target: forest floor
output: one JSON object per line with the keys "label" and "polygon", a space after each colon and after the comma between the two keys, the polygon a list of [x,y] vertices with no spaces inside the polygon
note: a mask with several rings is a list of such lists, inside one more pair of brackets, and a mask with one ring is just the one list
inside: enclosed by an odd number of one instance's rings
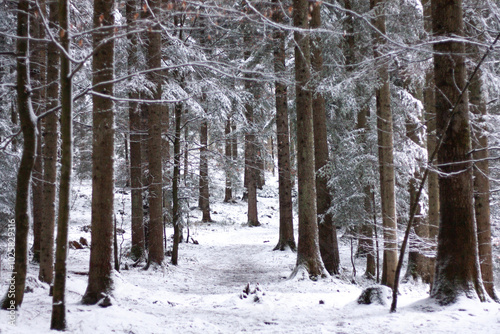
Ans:
{"label": "forest floor", "polygon": [[[482,304],[476,300],[462,299],[452,306],[442,307],[428,299],[428,285],[412,282],[401,285],[398,313],[389,314],[389,305],[358,305],[356,301],[363,288],[374,283],[361,277],[364,267],[364,259],[356,259],[357,275],[356,284],[352,283],[351,249],[350,240],[340,239],[343,274],[338,278],[329,278],[313,281],[299,277],[287,280],[296,262],[296,254],[290,251],[272,251],[277,241],[279,217],[276,180],[272,179],[259,196],[259,217],[262,227],[246,227],[246,203],[224,204],[216,197],[212,199],[212,223],[200,223],[201,213],[196,209],[189,212],[189,237],[198,242],[181,243],[179,266],[169,265],[167,256],[164,268],[144,270],[130,266],[128,270],[123,269],[126,259],[122,258],[122,270],[115,274],[115,288],[111,307],[89,306],[80,305],[80,301],[87,284],[89,249],[69,249],[67,289],[68,333],[126,333],[130,334],[175,333],[357,333],[500,333],[500,305],[491,302]],[[22,307],[17,314],[17,325],[8,325],[8,312],[0,312],[0,333],[49,333],[52,298],[48,296],[49,287],[36,279],[38,270],[36,265],[30,263],[28,285],[32,292],[26,293]],[[69,240],[78,240],[83,237],[90,241],[90,233],[83,230],[90,222],[90,182],[74,185],[70,233]],[[124,249],[130,241],[128,194],[116,193],[116,205],[119,224],[122,216],[125,233],[118,239]],[[9,275],[3,263],[0,279],[6,288]],[[243,292],[247,284],[251,287],[248,294]],[[173,233],[169,227],[167,234]]]}

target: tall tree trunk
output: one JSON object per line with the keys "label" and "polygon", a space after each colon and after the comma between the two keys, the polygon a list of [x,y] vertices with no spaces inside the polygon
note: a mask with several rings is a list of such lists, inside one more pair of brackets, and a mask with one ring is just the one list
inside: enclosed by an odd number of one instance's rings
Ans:
{"label": "tall tree trunk", "polygon": [[[257,156],[256,133],[254,118],[254,109],[253,100],[256,100],[256,91],[255,82],[252,82],[253,75],[249,73],[245,73],[244,78],[246,79],[244,84],[246,92],[250,93],[255,98],[245,103],[245,111],[246,125],[247,129],[245,135],[245,177],[244,184],[247,189],[247,199],[248,207],[247,211],[248,223],[249,226],[261,226],[258,217],[257,194],[257,181],[258,175]],[[249,31],[244,34],[244,42],[247,47],[253,42]],[[249,59],[252,53],[248,49],[245,52],[245,59]]]}
{"label": "tall tree trunk", "polygon": [[183,175],[183,179],[185,187],[187,184],[187,178],[189,171],[189,163],[188,165],[189,159],[188,161],[189,155],[189,143],[188,139],[189,131],[189,124],[185,122],[184,127],[184,158]]}
{"label": "tall tree trunk", "polygon": [[[443,141],[438,153],[439,174],[439,193],[441,213],[438,240],[435,277],[430,296],[443,305],[454,303],[461,294],[470,297],[478,296],[480,300],[485,300],[485,291],[481,280],[478,260],[476,228],[474,218],[472,175],[472,167],[469,157],[471,144],[468,109],[468,91],[463,91],[466,85],[465,48],[463,42],[448,40],[434,44],[434,74],[436,89],[436,96],[437,132],[439,137],[444,136]],[[432,0],[432,12],[433,32],[436,37],[464,36],[462,5],[462,0]]]}
{"label": "tall tree trunk", "polygon": [[[141,153],[142,131],[140,109],[137,102],[129,102],[129,120],[130,142],[130,175],[131,197],[131,236],[132,240],[131,247],[131,256],[133,260],[137,260],[144,256],[145,241],[143,215],[142,190],[142,157]],[[137,0],[127,0],[126,5],[126,13],[127,25],[129,33],[127,37],[129,42],[128,57],[128,73],[132,74],[137,65],[138,47],[138,36],[129,32],[134,30],[136,26]],[[129,93],[129,98],[134,99],[138,99],[140,94],[132,89]]]}
{"label": "tall tree trunk", "polygon": [[[31,36],[40,40],[38,41],[30,41],[31,60],[30,71],[31,84],[33,88],[32,101],[35,115],[39,115],[45,111],[46,97],[45,95],[46,91],[46,67],[45,69],[47,45],[44,41],[39,41],[45,38],[45,30],[39,14],[36,8],[32,9],[36,14],[30,22],[32,32]],[[45,120],[37,124],[37,151],[33,171],[32,191],[33,199],[33,262],[39,263],[40,259],[41,225],[42,227],[44,206],[43,203],[43,189],[44,185],[43,172],[42,134],[42,124]],[[41,0],[39,4],[43,16],[46,11],[45,1]]]}
{"label": "tall tree trunk", "polygon": [[235,165],[238,160],[238,136],[236,130],[237,132],[237,126],[235,121],[233,121],[231,125],[232,131],[231,129],[232,135],[232,141],[231,145],[232,149],[232,158],[235,163]]}
{"label": "tall tree trunk", "polygon": [[210,211],[209,195],[210,195],[209,189],[208,168],[208,120],[203,120],[201,124],[200,131],[200,167],[199,190],[199,206],[202,211],[202,222],[211,222]]}
{"label": "tall tree trunk", "polygon": [[[56,255],[51,322],[51,329],[62,330],[66,330],[66,303],[65,298],[66,276],[67,270],[66,266],[68,241],[68,228],[70,212],[71,175],[73,160],[73,127],[72,119],[73,115],[72,92],[71,61],[61,52],[60,65],[61,109],[61,170],[59,192],[59,203],[57,223]],[[61,29],[61,45],[68,54],[70,51],[70,37],[68,32],[70,24],[69,15],[69,0],[59,0],[58,16]]]}
{"label": "tall tree trunk", "polygon": [[[31,217],[30,210],[30,186],[36,151],[37,143],[37,138],[36,117],[33,112],[29,93],[30,89],[29,70],[29,48],[28,44],[29,30],[29,1],[20,0],[18,4],[17,43],[17,100],[19,116],[24,140],[23,145],[23,151],[17,177],[17,183],[15,207],[15,243],[14,250],[15,254],[14,265],[11,277],[8,291],[2,302],[2,309],[13,310],[17,309],[21,306],[24,296],[28,258],[28,235]],[[9,246],[10,250],[13,248]]]}
{"label": "tall tree trunk", "polygon": [[[44,146],[43,151],[44,164],[43,169],[44,176],[43,199],[43,219],[41,228],[40,245],[40,262],[39,279],[44,282],[51,284],[53,280],[54,262],[54,239],[55,217],[56,184],[57,176],[58,140],[58,124],[59,122],[57,112],[53,113],[45,117],[45,125],[43,135]],[[49,42],[47,50],[47,105],[46,103],[47,110],[51,110],[57,107],[59,103],[59,51],[54,42]],[[54,0],[49,1],[49,24],[52,28],[58,25],[58,2]]]}
{"label": "tall tree trunk", "polygon": [[[162,158],[160,153],[162,148],[162,140],[161,136],[162,128],[161,120],[162,118],[162,106],[157,103],[152,104],[146,104],[148,116],[148,151],[147,155],[149,164],[149,209],[150,217],[148,229],[149,264],[154,263],[161,265],[164,259],[162,199],[162,185],[163,181],[162,172]],[[158,71],[152,72],[148,72],[147,79],[155,85],[152,89],[151,95],[153,100],[160,100],[162,95],[162,78],[159,70],[161,67],[161,35],[159,21],[151,21],[147,36],[147,53],[146,60],[148,69],[158,69]],[[150,9],[155,15],[157,19],[159,17],[161,0],[150,0],[149,4]],[[155,20],[151,14],[148,14],[150,20]]]}
{"label": "tall tree trunk", "polygon": [[[254,131],[254,124],[253,117],[254,119],[253,105],[248,102],[245,106],[246,111],[245,114],[249,129],[245,137],[245,155],[248,155],[248,161],[246,165],[247,185],[248,199],[247,197],[248,205],[248,226],[258,226],[261,224],[258,220],[257,197],[257,179],[256,153],[256,147],[255,143],[256,137]],[[250,89],[250,85],[247,80],[245,83],[246,88]]]}
{"label": "tall tree trunk", "polygon": [[231,122],[231,116],[228,116],[225,127],[225,170],[226,168],[225,175],[225,193],[224,202],[228,203],[233,200],[232,189],[232,176],[233,170],[232,172],[233,167],[232,152],[231,148],[232,148]]}
{"label": "tall tree trunk", "polygon": [[[319,87],[319,83],[321,79],[323,70],[323,60],[320,34],[317,34],[311,38],[311,62],[313,74],[312,87],[313,95],[312,110],[313,108],[314,138],[315,168],[316,172],[316,194],[319,235],[319,241],[320,251],[326,270],[332,275],[339,274],[340,265],[340,261],[336,229],[331,216],[328,212],[331,202],[331,196],[327,186],[327,177],[319,175],[319,170],[326,165],[329,159],[329,151],[327,137],[327,119],[326,114],[325,101],[322,93],[317,91]],[[310,25],[311,29],[317,29],[321,27],[321,7],[320,2],[315,2],[312,6],[311,20]]]}
{"label": "tall tree trunk", "polygon": [[395,275],[398,260],[397,249],[397,229],[395,197],[395,181],[393,147],[393,127],[391,107],[390,86],[387,60],[383,58],[382,50],[385,43],[385,37],[379,34],[385,34],[386,30],[385,23],[385,0],[371,0],[371,4],[375,11],[376,17],[373,22],[374,26],[380,31],[374,33],[374,55],[377,68],[378,77],[380,84],[376,91],[377,111],[377,124],[380,180],[382,211],[382,219],[384,230],[384,247],[382,279],[382,284],[393,288]]}
{"label": "tall tree trunk", "polygon": [[[432,69],[425,74],[425,85],[423,93],[424,104],[427,133],[427,149],[429,158],[436,149],[436,119],[435,98],[434,73]],[[427,221],[429,228],[429,241],[434,244],[437,240],[439,225],[439,194],[438,175],[435,170],[430,170],[428,174],[427,188],[428,196],[428,214]],[[431,19],[432,9],[430,0],[423,0],[424,14],[424,26],[425,30],[429,35],[432,34],[432,23]],[[428,272],[430,283],[432,284],[435,268],[435,256],[427,257],[428,263]],[[436,252],[436,247],[432,245],[431,250]],[[435,164],[435,160],[430,163]],[[435,167],[431,165],[434,169]]]}
{"label": "tall tree trunk", "polygon": [[320,255],[317,217],[314,154],[313,118],[312,107],[312,95],[307,86],[311,79],[310,40],[308,30],[309,3],[305,0],[293,0],[293,23],[294,27],[301,30],[295,30],[294,35],[295,48],[294,52],[295,56],[296,103],[297,117],[297,146],[299,221],[299,229],[298,246],[296,267],[292,273],[292,277],[302,270],[306,270],[310,277],[324,276],[326,272]]}
{"label": "tall tree trunk", "polygon": [[[276,28],[273,34],[274,48],[274,70],[278,78],[275,82],[276,125],[278,154],[278,170],[280,223],[279,228],[279,241],[273,250],[285,250],[288,248],[296,252],[296,245],[294,237],[293,222],[293,211],[291,191],[290,151],[289,136],[288,102],[287,85],[279,78],[285,75],[286,71],[286,32],[282,29]],[[278,0],[272,0],[275,5],[272,20],[280,24],[284,24],[284,14]]]}
{"label": "tall tree trunk", "polygon": [[173,214],[174,236],[173,249],[172,254],[171,261],[173,265],[178,265],[178,247],[180,240],[180,214],[179,191],[181,153],[180,147],[182,108],[182,104],[178,103],[175,107],[175,127],[174,150],[174,157],[173,180],[172,188],[173,208]]}
{"label": "tall tree trunk", "polygon": [[114,104],[110,98],[114,95],[113,81],[114,77],[114,41],[113,37],[114,31],[114,18],[113,14],[114,6],[114,0],[95,0],[94,4],[93,27],[100,27],[93,35],[93,46],[95,50],[92,63],[94,92],[98,93],[93,96],[93,129],[92,152],[92,206],[91,229],[91,246],[88,287],[81,301],[85,304],[95,304],[112,290],[113,285],[112,272],[113,226],[114,206]]}
{"label": "tall tree trunk", "polygon": [[491,298],[498,301],[494,286],[492,247],[491,234],[490,205],[489,160],[488,142],[486,121],[487,113],[486,103],[483,95],[482,76],[482,72],[480,69],[473,78],[469,88],[471,112],[477,117],[477,125],[472,128],[473,141],[472,139],[473,157],[475,162],[473,175],[474,177],[474,201],[475,215],[477,226],[477,231],[479,258],[482,280],[486,291]]}

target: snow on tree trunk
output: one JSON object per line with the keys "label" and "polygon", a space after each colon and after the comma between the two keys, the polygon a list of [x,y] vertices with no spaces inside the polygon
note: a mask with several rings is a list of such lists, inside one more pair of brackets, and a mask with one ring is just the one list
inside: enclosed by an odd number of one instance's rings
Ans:
{"label": "snow on tree trunk", "polygon": [[320,253],[317,218],[315,177],[312,96],[311,91],[306,88],[311,78],[310,41],[309,33],[304,29],[308,29],[309,3],[305,0],[293,0],[293,26],[301,30],[294,30],[295,77],[297,121],[297,155],[298,177],[298,203],[299,219],[297,259],[296,266],[292,274],[292,278],[304,269],[310,277],[317,277],[327,275]]}
{"label": "snow on tree trunk", "polygon": [[[38,13],[30,21],[31,36],[40,40],[36,41],[34,40],[30,41],[30,57],[31,61],[30,66],[30,81],[33,88],[32,99],[32,103],[35,115],[39,115],[45,111],[46,97],[46,67],[45,69],[47,45],[45,41],[40,41],[45,38],[45,29]],[[41,232],[41,228],[43,221],[44,210],[43,199],[43,190],[45,183],[43,177],[44,176],[43,169],[42,132],[42,124],[46,121],[43,120],[37,124],[37,146],[33,174],[32,190],[33,200],[33,262],[40,263]],[[45,1],[41,0],[39,4],[41,11],[45,13]]]}
{"label": "snow on tree trunk", "polygon": [[[55,263],[55,270],[52,307],[51,324],[51,329],[62,330],[66,330],[66,304],[65,297],[67,266],[68,228],[70,213],[71,178],[73,163],[73,120],[72,79],[69,75],[71,72],[71,61],[61,52],[60,65],[61,111],[61,167],[59,191],[59,204],[57,220],[57,233]],[[69,13],[69,0],[60,0],[58,9],[59,23],[61,29],[61,45],[68,54],[70,51],[70,43],[69,28],[70,24]]]}
{"label": "snow on tree trunk", "polygon": [[22,134],[24,139],[22,156],[17,177],[17,183],[15,207],[15,245],[14,250],[15,254],[14,267],[10,281],[14,281],[14,291],[12,291],[12,285],[10,285],[6,295],[3,300],[1,308],[10,310],[19,308],[23,301],[25,288],[28,258],[28,234],[31,221],[30,206],[30,186],[36,151],[37,139],[36,118],[33,112],[31,102],[29,91],[30,82],[29,79],[29,48],[28,44],[29,28],[29,1],[20,0],[18,4],[17,19],[18,17],[17,30],[17,51],[17,102]]}

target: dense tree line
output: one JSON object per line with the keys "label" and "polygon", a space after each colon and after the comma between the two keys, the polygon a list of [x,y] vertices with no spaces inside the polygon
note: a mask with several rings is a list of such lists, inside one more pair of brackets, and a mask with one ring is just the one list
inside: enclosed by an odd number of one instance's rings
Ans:
{"label": "dense tree line", "polygon": [[[265,170],[278,162],[280,230],[275,250],[291,249],[297,253],[296,267],[291,276],[316,278],[341,274],[338,231],[358,244],[356,255],[367,257],[365,276],[393,288],[396,301],[402,261],[408,244],[409,262],[404,279],[420,279],[432,285],[431,296],[442,304],[451,304],[461,295],[495,299],[490,217],[498,217],[491,203],[497,171],[496,157],[489,155],[489,148],[497,146],[498,60],[499,10],[492,2],[430,0],[393,2],[385,0],[328,2],[303,0],[285,1],[230,1],[106,0],[84,1],[3,1],[0,10],[1,41],[0,68],[0,181],[6,191],[0,196],[0,216],[16,218],[16,293],[3,298],[2,308],[22,305],[28,258],[29,226],[33,234],[33,262],[39,262],[39,280],[54,285],[52,329],[65,329],[64,297],[71,179],[92,179],[91,248],[88,285],[82,303],[104,305],[113,288],[113,238],[116,233],[115,190],[120,187],[131,191],[131,260],[147,269],[165,265],[165,255],[177,266],[180,242],[190,242],[183,234],[190,202],[197,202],[204,222],[212,222],[210,203],[218,199],[230,203],[240,199],[248,201],[248,226],[260,226],[257,197],[265,182]],[[214,164],[225,172],[224,199],[213,195]],[[295,183],[298,191],[298,243],[294,237],[292,195]],[[172,251],[165,249],[170,225],[174,230]],[[54,246],[56,220],[58,237]]]}

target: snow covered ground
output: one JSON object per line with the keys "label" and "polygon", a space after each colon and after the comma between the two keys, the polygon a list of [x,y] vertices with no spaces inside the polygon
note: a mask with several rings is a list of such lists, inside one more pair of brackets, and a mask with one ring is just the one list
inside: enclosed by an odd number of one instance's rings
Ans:
{"label": "snow covered ground", "polygon": [[[357,276],[357,285],[351,283],[350,244],[341,241],[341,254],[344,273],[342,277],[323,279],[315,282],[305,279],[286,280],[295,265],[296,255],[291,252],[271,251],[277,242],[279,217],[276,181],[268,181],[268,186],[259,198],[259,216],[262,227],[246,228],[246,203],[223,204],[219,198],[213,198],[212,211],[213,224],[200,223],[200,213],[197,209],[190,212],[190,236],[199,243],[181,243],[178,267],[167,264],[162,268],[147,271],[131,267],[116,274],[113,305],[107,308],[80,305],[80,301],[87,284],[87,276],[81,274],[88,271],[89,249],[69,249],[67,291],[67,320],[70,333],[133,333],[137,334],[168,333],[378,333],[500,333],[500,305],[464,299],[449,307],[441,307],[428,300],[428,286],[413,282],[402,285],[398,313],[389,314],[389,306],[359,305],[355,302],[368,282]],[[49,287],[36,280],[39,268],[30,264],[28,286],[34,291],[26,293],[22,307],[17,314],[17,326],[8,325],[8,312],[0,312],[0,333],[45,333],[49,331],[52,298],[48,296]],[[90,224],[90,183],[74,184],[73,207],[69,240],[76,240],[85,237],[90,241],[90,234],[81,228]],[[124,246],[130,240],[128,195],[116,193],[116,209],[119,225],[122,217],[118,211],[124,209]],[[5,288],[9,274],[3,265],[0,278]],[[363,259],[356,262],[358,273],[363,271]],[[247,296],[243,291],[248,282],[251,288]]]}

